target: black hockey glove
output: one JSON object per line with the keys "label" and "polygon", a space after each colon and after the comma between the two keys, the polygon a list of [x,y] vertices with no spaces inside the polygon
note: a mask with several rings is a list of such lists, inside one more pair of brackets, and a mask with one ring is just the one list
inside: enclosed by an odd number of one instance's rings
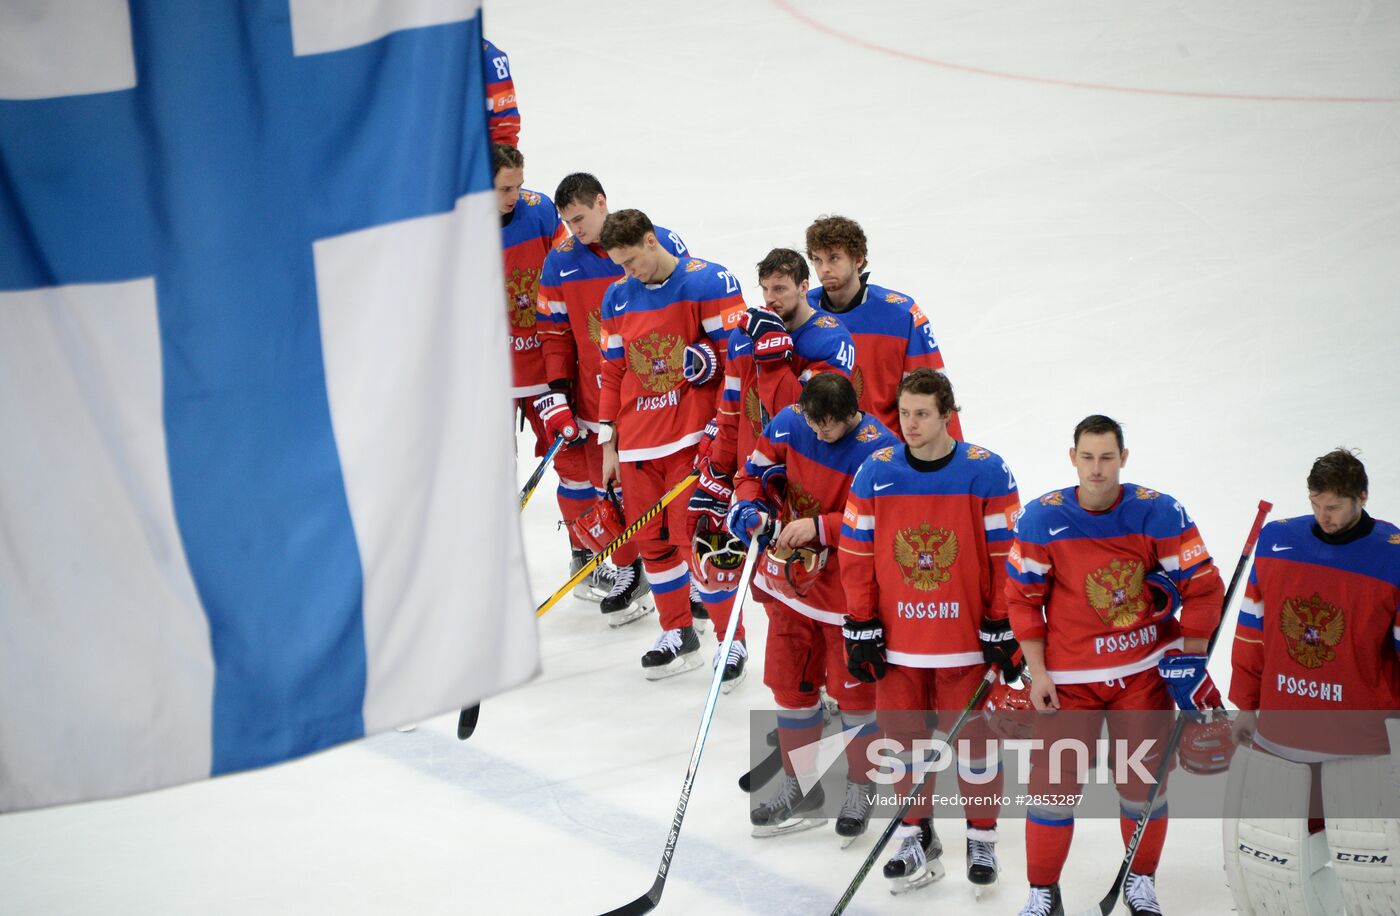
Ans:
{"label": "black hockey glove", "polygon": [[987,664],[997,666],[1001,669],[1005,683],[1011,683],[1020,678],[1024,667],[1024,659],[1018,642],[1012,631],[1009,619],[984,618],[979,630],[979,640],[984,659]]}
{"label": "black hockey glove", "polygon": [[860,621],[847,616],[842,630],[845,641],[848,669],[852,676],[865,683],[872,683],[882,678],[886,671],[886,647],[882,623],[878,618]]}

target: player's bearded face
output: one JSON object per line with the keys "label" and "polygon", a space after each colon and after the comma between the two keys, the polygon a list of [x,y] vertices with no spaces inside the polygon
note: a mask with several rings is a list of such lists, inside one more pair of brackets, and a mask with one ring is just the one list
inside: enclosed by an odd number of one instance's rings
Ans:
{"label": "player's bearded face", "polygon": [[799,285],[793,283],[792,278],[784,274],[774,274],[760,279],[760,285],[763,291],[765,304],[786,324],[790,323],[805,300],[809,285],[805,281]]}
{"label": "player's bearded face", "polygon": [[1089,495],[1098,496],[1115,491],[1120,485],[1121,470],[1127,459],[1127,449],[1120,449],[1114,433],[1085,433],[1081,435],[1077,444],[1070,451],[1071,460],[1077,472],[1080,490]]}
{"label": "player's bearded face", "polygon": [[1309,493],[1314,517],[1320,529],[1328,534],[1338,534],[1352,527],[1360,518],[1364,508],[1365,498],[1344,497],[1332,492]]}
{"label": "player's bearded face", "polygon": [[829,292],[835,292],[849,287],[855,283],[862,265],[843,250],[819,250],[811,252],[811,259],[815,273],[825,289]]}
{"label": "player's bearded face", "polygon": [[523,168],[502,168],[496,173],[494,181],[498,199],[498,210],[501,215],[511,213],[516,206],[523,183]]}

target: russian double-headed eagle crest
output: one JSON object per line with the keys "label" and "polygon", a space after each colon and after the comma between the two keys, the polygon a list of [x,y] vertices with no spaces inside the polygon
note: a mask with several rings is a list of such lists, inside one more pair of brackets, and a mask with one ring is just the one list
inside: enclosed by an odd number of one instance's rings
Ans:
{"label": "russian double-headed eagle crest", "polygon": [[884,462],[891,462],[894,452],[894,447],[885,447],[872,453],[872,457],[876,460]]}
{"label": "russian double-headed eagle crest", "polygon": [[970,444],[967,449],[966,456],[969,460],[984,460],[990,457],[990,452],[984,448]]}
{"label": "russian double-headed eagle crest", "polygon": [[694,272],[702,270],[708,267],[708,263],[696,259],[692,259],[687,263],[685,268],[686,272]]}
{"label": "russian double-headed eagle crest", "polygon": [[509,300],[511,326],[522,329],[532,327],[536,324],[536,304],[541,270],[530,268],[515,268],[512,272],[507,284]]}
{"label": "russian double-headed eagle crest", "polygon": [[829,315],[819,315],[814,320],[814,326],[822,328],[833,328],[838,326],[838,321],[833,317]]}
{"label": "russian double-headed eagle crest", "polygon": [[790,519],[809,518],[815,518],[821,514],[821,504],[819,500],[794,480],[789,479],[786,488],[786,501]]}
{"label": "russian double-headed eagle crest", "polygon": [[628,367],[647,391],[662,393],[672,390],[683,379],[684,343],[678,335],[664,335],[655,331],[628,343]]}
{"label": "russian double-headed eagle crest", "polygon": [[858,365],[852,372],[851,381],[858,400],[863,399],[864,381],[863,374],[861,369]]}
{"label": "russian double-headed eagle crest", "polygon": [[597,309],[588,311],[586,322],[587,334],[590,340],[596,345],[601,346],[602,330],[602,326],[601,311]]}
{"label": "russian double-headed eagle crest", "polygon": [[520,199],[526,206],[537,206],[541,200],[541,195],[536,192],[523,189],[520,193]]}
{"label": "russian double-headed eagle crest", "polygon": [[911,301],[907,296],[894,292],[887,292],[884,298],[886,302],[893,304],[902,304]]}
{"label": "russian double-headed eagle crest", "polygon": [[1041,505],[1052,506],[1059,506],[1064,504],[1064,495],[1063,491],[1053,491],[1042,496],[1040,499]]}
{"label": "russian double-headed eagle crest", "polygon": [[1286,640],[1288,655],[1305,668],[1315,669],[1336,658],[1334,647],[1340,642],[1345,626],[1343,611],[1315,594],[1308,598],[1289,598],[1283,602],[1280,615],[1281,630]]}
{"label": "russian double-headed eagle crest", "polygon": [[764,425],[764,412],[758,392],[753,387],[749,387],[744,393],[742,406],[743,414],[751,423],[756,436],[762,433]]}
{"label": "russian double-headed eagle crest", "polygon": [[1140,500],[1151,500],[1156,499],[1161,495],[1157,491],[1144,487],[1138,486],[1135,491],[1135,497]]}
{"label": "russian double-headed eagle crest", "polygon": [[921,591],[933,591],[951,578],[950,568],[957,559],[959,548],[958,539],[955,532],[942,528],[933,528],[926,522],[899,531],[894,538],[894,557],[902,570],[904,579],[907,584]]}
{"label": "russian double-headed eagle crest", "polygon": [[1393,534],[1388,538],[1388,543],[1394,545],[1400,545],[1400,533]]}
{"label": "russian double-headed eagle crest", "polygon": [[1123,628],[1137,624],[1149,607],[1149,600],[1144,588],[1145,567],[1140,561],[1115,559],[1107,565],[1087,574],[1085,581],[1085,592],[1090,605],[1097,611],[1103,622],[1114,627]]}
{"label": "russian double-headed eagle crest", "polygon": [[863,427],[856,433],[856,440],[863,443],[867,443],[876,440],[879,434],[874,425],[870,424]]}
{"label": "russian double-headed eagle crest", "polygon": [[576,241],[576,237],[571,234],[556,246],[556,250],[564,252],[570,251],[574,248]]}

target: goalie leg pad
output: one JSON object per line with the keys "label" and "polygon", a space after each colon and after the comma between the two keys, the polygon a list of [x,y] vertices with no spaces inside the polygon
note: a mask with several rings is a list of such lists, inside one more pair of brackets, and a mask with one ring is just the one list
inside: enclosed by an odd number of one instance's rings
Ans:
{"label": "goalie leg pad", "polygon": [[[1226,878],[1240,916],[1329,916],[1342,912],[1342,898],[1328,865],[1329,855],[1325,834],[1309,835],[1306,813],[1313,780],[1309,766],[1290,762],[1250,747],[1240,747],[1231,762],[1223,823]],[[1283,809],[1290,801],[1302,817],[1262,818],[1256,812]]]}
{"label": "goalie leg pad", "polygon": [[[1357,757],[1330,761],[1321,765],[1326,835],[1331,850],[1332,870],[1335,874],[1348,916],[1400,916],[1400,821],[1390,779],[1390,757]],[[1383,816],[1375,817],[1357,817],[1345,816],[1372,812]]]}

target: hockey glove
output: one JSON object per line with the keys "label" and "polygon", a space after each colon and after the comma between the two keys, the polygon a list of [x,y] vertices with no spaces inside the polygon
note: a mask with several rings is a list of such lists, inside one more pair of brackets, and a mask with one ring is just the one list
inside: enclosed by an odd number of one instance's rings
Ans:
{"label": "hockey glove", "polygon": [[695,458],[693,462],[693,469],[700,469],[707,465],[718,435],[718,428],[716,420],[712,419],[706,425],[703,431],[702,437],[698,444]]}
{"label": "hockey glove", "polygon": [[770,513],[769,507],[761,502],[753,500],[742,500],[733,504],[729,509],[724,522],[731,533],[743,543],[747,549],[755,533],[764,527],[764,516]]}
{"label": "hockey glove", "polygon": [[707,460],[700,467],[700,474],[696,488],[688,504],[686,525],[688,538],[693,541],[696,529],[702,516],[709,516],[712,522],[711,530],[723,529],[733,493],[733,484],[729,476],[717,473]]}
{"label": "hockey glove", "polygon": [[1143,583],[1152,602],[1152,621],[1156,622],[1166,618],[1175,616],[1181,608],[1182,600],[1176,584],[1166,573],[1158,569],[1145,575]]}
{"label": "hockey glove", "polygon": [[883,627],[879,619],[859,620],[847,616],[842,630],[845,641],[848,669],[852,676],[865,683],[872,683],[882,678],[886,671],[886,648]]}
{"label": "hockey glove", "polygon": [[562,437],[569,445],[586,438],[587,433],[576,420],[564,393],[553,391],[536,398],[533,403],[534,409],[544,424],[547,434],[551,437]]}
{"label": "hockey glove", "polygon": [[1188,712],[1201,712],[1223,707],[1221,695],[1206,670],[1207,656],[1203,654],[1189,654],[1176,650],[1169,650],[1158,662],[1159,673],[1164,680],[1167,688],[1179,709]]}
{"label": "hockey glove", "polygon": [[774,505],[781,505],[786,502],[788,476],[785,464],[767,466],[760,474],[760,482],[765,498]]}
{"label": "hockey glove", "polygon": [[767,363],[790,359],[793,353],[794,345],[792,337],[776,314],[768,310],[750,307],[744,325],[744,332],[752,341],[755,361],[759,363]]}
{"label": "hockey glove", "polygon": [[1024,659],[1018,642],[1011,628],[1010,620],[1006,618],[998,619],[984,618],[978,635],[984,660],[988,665],[998,666],[1003,674],[1003,680],[1008,683],[1015,681],[1020,677],[1024,668]]}
{"label": "hockey glove", "polygon": [[701,340],[686,347],[684,353],[683,373],[686,380],[695,386],[703,386],[714,378],[718,370],[718,362],[714,348],[707,340]]}

